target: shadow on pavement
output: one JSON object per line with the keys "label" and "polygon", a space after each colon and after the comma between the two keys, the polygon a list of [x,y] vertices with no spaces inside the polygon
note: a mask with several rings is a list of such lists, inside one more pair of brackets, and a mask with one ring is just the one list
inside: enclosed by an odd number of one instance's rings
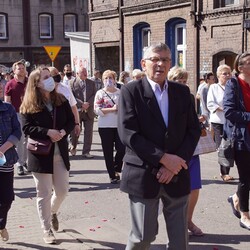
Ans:
{"label": "shadow on pavement", "polygon": [[[11,245],[17,245],[17,247],[17,248],[11,248],[11,250],[15,249],[17,250],[21,248],[18,248],[19,245],[20,246],[32,249],[41,250],[45,250],[43,249],[50,250],[60,250],[63,248],[51,247],[46,245],[46,247],[44,246],[39,245],[35,244],[26,243],[20,242],[12,242]],[[76,240],[72,240],[72,242],[74,241],[75,244],[75,241]]]}
{"label": "shadow on pavement", "polygon": [[36,191],[35,187],[31,187],[33,188],[17,188],[13,189],[15,190],[15,195],[20,198],[35,198],[36,196]]}
{"label": "shadow on pavement", "polygon": [[[229,247],[227,246],[223,246],[225,243],[225,245],[232,244],[230,245],[235,245],[236,247],[235,249],[238,249],[237,246],[238,245],[239,245],[243,242],[249,242],[249,235],[247,235],[248,231],[246,231],[246,235],[239,235],[213,234],[206,234],[202,237],[192,237],[192,236],[189,238],[190,246],[192,242],[198,242],[203,243],[202,247],[197,245],[194,245],[193,244],[191,249],[203,249],[223,250],[234,249],[234,248]],[[211,244],[205,247],[204,244],[204,243]],[[217,245],[212,245],[212,244],[216,244]]]}
{"label": "shadow on pavement", "polygon": [[238,185],[238,179],[236,179],[233,181],[223,182],[222,180],[218,179],[202,179],[202,185],[209,185],[213,184],[224,185]]}
{"label": "shadow on pavement", "polygon": [[[119,188],[119,184],[102,183],[86,182],[70,182],[70,188],[69,192],[89,191],[104,190],[109,189],[109,190],[113,189],[117,189]],[[73,185],[77,185],[86,186],[86,188],[79,188],[73,187]]]}
{"label": "shadow on pavement", "polygon": [[92,174],[90,175],[97,174],[103,174],[107,173],[107,170],[76,170],[70,169],[70,175],[74,175],[85,174]]}

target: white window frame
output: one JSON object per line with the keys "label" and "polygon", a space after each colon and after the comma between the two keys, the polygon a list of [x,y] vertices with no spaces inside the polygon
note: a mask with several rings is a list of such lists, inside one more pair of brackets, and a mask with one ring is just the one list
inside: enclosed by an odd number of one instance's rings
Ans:
{"label": "white window frame", "polygon": [[[225,7],[230,6],[236,5],[239,4],[239,0],[225,0]],[[231,4],[231,2],[232,2],[232,3]]]}
{"label": "white window frame", "polygon": [[[76,32],[77,30],[77,18],[75,14],[65,14],[64,17],[64,33],[67,32]],[[73,18],[73,22],[72,21],[72,20],[67,19],[69,18]],[[72,23],[71,24],[73,23],[73,26],[72,25],[68,25],[68,23]],[[68,27],[70,28],[67,28]]]}
{"label": "white window frame", "polygon": [[[145,27],[141,29],[141,34],[142,50],[142,56],[144,52],[147,47],[150,46],[151,42],[151,31],[150,27]],[[144,34],[147,35],[147,39],[146,44],[144,41]]]}
{"label": "white window frame", "polygon": [[[39,14],[39,34],[40,38],[45,39],[49,39],[53,38],[52,31],[52,15],[50,14]],[[46,22],[47,27],[46,27],[42,27],[43,23],[43,20],[41,20],[45,18],[47,18],[47,24]],[[45,29],[47,28],[48,34],[50,35],[46,35],[42,33],[45,32]]]}
{"label": "white window frame", "polygon": [[4,14],[0,14],[0,39],[5,39],[9,38],[7,36],[7,16]]}
{"label": "white window frame", "polygon": [[[175,27],[175,46],[176,50],[175,55],[175,65],[178,65],[184,68],[186,68],[186,53],[187,49],[186,40],[186,24],[184,23],[180,24],[177,24]],[[178,38],[178,34],[177,30],[180,28],[182,28],[182,39],[183,43],[181,44],[177,44]],[[182,64],[181,66],[178,60],[179,56],[178,56],[181,51],[183,56],[182,60]]]}

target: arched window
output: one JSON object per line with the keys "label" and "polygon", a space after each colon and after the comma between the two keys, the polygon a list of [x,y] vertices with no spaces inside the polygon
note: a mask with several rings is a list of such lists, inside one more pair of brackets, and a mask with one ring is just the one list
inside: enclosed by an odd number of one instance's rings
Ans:
{"label": "arched window", "polygon": [[177,65],[186,68],[186,46],[187,48],[186,41],[186,21],[183,19],[179,18],[175,18],[170,20],[166,23],[166,42],[170,49],[172,54],[172,66]]}
{"label": "arched window", "polygon": [[63,19],[64,27],[64,35],[65,33],[66,32],[76,32],[77,30],[77,16],[76,14],[66,13],[68,14],[64,14],[64,21]]}
{"label": "arched window", "polygon": [[39,14],[39,30],[40,38],[43,39],[49,39],[53,38],[53,25],[52,14],[47,14],[43,13],[45,14]]}
{"label": "arched window", "polygon": [[7,18],[7,14],[1,13],[0,14],[0,39],[7,39],[8,37],[8,27]]}
{"label": "arched window", "polygon": [[150,33],[151,35],[150,27],[148,23],[142,22],[144,23],[139,23],[134,26],[133,29],[133,40],[134,64],[134,68],[140,68],[140,61],[143,55],[143,52],[146,47],[150,46]]}

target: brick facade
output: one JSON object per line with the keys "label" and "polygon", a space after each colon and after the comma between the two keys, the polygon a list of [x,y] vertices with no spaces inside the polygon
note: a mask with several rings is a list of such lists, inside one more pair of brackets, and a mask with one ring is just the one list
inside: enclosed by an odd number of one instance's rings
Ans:
{"label": "brick facade", "polygon": [[[17,60],[24,59],[30,62],[31,66],[28,70],[39,64],[51,65],[51,61],[43,47],[44,46],[60,46],[62,47],[54,63],[57,68],[61,71],[66,63],[70,63],[70,42],[68,38],[65,38],[64,31],[64,22],[63,20],[64,14],[76,14],[76,21],[77,31],[89,31],[89,25],[87,13],[88,11],[88,2],[84,0],[77,0],[73,1],[65,0],[52,0],[48,1],[32,0],[17,0],[13,1],[9,0],[1,0],[0,9],[0,14],[6,15],[7,19],[7,23],[8,37],[4,39],[0,39],[0,64],[3,64],[9,67]],[[50,14],[52,17],[52,38],[46,39],[40,38],[39,27],[39,14],[43,13]]]}
{"label": "brick facade", "polygon": [[[169,34],[166,33],[166,23],[171,20],[177,17],[185,20],[186,26],[186,68],[189,73],[189,81],[192,93],[196,91],[198,80],[205,72],[210,71],[216,72],[216,68],[222,63],[226,63],[232,67],[235,56],[245,50],[249,47],[249,42],[247,38],[248,30],[243,28],[243,20],[247,17],[247,13],[243,14],[243,3],[248,4],[248,1],[240,0],[238,4],[219,8],[214,8],[214,0],[205,1],[195,0],[191,1],[179,0],[170,0],[166,1],[154,0],[128,0],[124,1],[114,0],[89,0],[89,7],[90,27],[92,47],[91,51],[92,67],[98,66],[101,71],[106,70],[105,58],[100,57],[96,58],[96,47],[102,47],[104,51],[106,46],[119,46],[119,65],[114,65],[113,69],[118,69],[118,73],[126,68],[132,71],[134,67],[134,56],[133,27],[140,22],[144,22],[149,24],[151,32],[151,43],[158,42],[166,42],[166,38]],[[245,11],[249,10],[248,6],[245,6]]]}

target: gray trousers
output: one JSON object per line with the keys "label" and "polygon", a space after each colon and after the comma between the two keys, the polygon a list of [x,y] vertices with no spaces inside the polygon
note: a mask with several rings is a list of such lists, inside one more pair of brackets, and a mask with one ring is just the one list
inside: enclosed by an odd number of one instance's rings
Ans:
{"label": "gray trousers", "polygon": [[163,213],[165,220],[167,232],[169,240],[168,246],[167,250],[188,250],[188,238],[187,215],[188,195],[183,197],[175,198],[169,196],[162,187],[159,194],[157,198],[153,199],[144,199],[129,195],[130,203],[131,214],[132,224],[132,230],[131,230],[126,248],[126,250],[146,250],[150,249],[151,241],[152,243],[155,239],[158,232],[158,219],[159,199],[161,199],[163,203]]}
{"label": "gray trousers", "polygon": [[[81,128],[83,128],[83,145],[82,154],[85,154],[90,152],[92,143],[93,133],[94,117],[93,119],[89,119],[87,115],[83,112],[79,112],[79,116]],[[79,137],[76,136],[74,130],[73,130],[70,135],[71,135],[71,143],[73,148],[75,149],[77,146]]]}

